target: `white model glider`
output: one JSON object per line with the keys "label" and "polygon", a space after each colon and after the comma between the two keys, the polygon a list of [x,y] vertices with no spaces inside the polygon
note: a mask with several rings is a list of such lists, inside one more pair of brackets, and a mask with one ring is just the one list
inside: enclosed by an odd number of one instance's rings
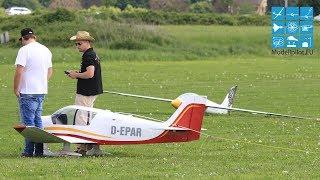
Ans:
{"label": "white model glider", "polygon": [[[206,105],[208,106],[212,106],[212,108],[207,108],[206,111],[207,113],[226,114],[230,111],[229,110],[228,108],[232,108],[233,102],[236,94],[237,88],[237,86],[232,86],[234,87],[231,87],[228,93],[225,97],[225,98],[221,104],[219,104],[209,100],[206,100]],[[181,99],[180,96],[177,98],[173,100],[172,99],[168,99],[156,97],[147,96],[131,94],[124,93],[118,92],[108,91],[104,91],[104,93],[107,93],[119,95],[133,97],[155,100],[167,102],[171,102],[171,105],[175,108],[177,109],[181,103]],[[184,96],[189,94],[191,95],[194,93],[187,93],[182,96]]]}
{"label": "white model glider", "polygon": [[[79,144],[86,143],[104,145],[146,144],[157,143],[182,142],[197,140],[200,138],[202,122],[206,107],[206,99],[198,95],[189,93],[180,96],[182,103],[169,119],[163,122],[156,122],[148,119],[120,113],[116,113],[106,110],[73,105],[62,108],[57,111],[50,116],[42,116],[44,129],[40,129],[36,127],[19,125],[14,127],[21,135],[33,142],[50,143],[63,143],[67,145],[71,143],[75,143]],[[87,125],[75,125],[76,118],[85,118]],[[77,153],[70,152],[65,155],[77,155]]]}
{"label": "white model glider", "polygon": [[[206,105],[207,107],[206,112],[212,114],[227,114],[231,111],[236,111],[249,113],[254,114],[259,114],[273,116],[286,117],[291,118],[304,119],[308,119],[308,118],[290,115],[276,113],[270,112],[259,111],[246,109],[236,108],[232,108],[233,103],[235,96],[237,88],[237,86],[233,86],[229,91],[224,100],[221,104],[218,104],[214,102],[207,99],[206,101]],[[172,99],[168,99],[155,97],[139,95],[125,93],[109,91],[104,91],[104,93],[107,93],[119,95],[139,98],[156,100],[160,101],[171,102],[171,104],[174,108],[178,108],[183,101],[184,100],[180,97],[183,96],[187,96],[188,94],[192,95],[194,93],[188,93],[184,94],[173,100]]]}

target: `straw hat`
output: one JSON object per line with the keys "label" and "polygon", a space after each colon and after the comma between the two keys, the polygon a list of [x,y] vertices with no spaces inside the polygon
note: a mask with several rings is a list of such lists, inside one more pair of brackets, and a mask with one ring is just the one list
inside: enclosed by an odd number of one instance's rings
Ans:
{"label": "straw hat", "polygon": [[90,36],[89,32],[85,31],[78,31],[76,35],[71,37],[70,40],[73,40],[71,41],[76,40],[91,41],[92,41],[96,40],[91,36]]}

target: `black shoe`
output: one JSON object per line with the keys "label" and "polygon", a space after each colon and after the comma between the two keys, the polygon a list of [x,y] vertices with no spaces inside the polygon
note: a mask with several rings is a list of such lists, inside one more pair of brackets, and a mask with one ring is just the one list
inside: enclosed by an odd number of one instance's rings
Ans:
{"label": "black shoe", "polygon": [[42,154],[35,154],[34,157],[44,157],[44,155]]}

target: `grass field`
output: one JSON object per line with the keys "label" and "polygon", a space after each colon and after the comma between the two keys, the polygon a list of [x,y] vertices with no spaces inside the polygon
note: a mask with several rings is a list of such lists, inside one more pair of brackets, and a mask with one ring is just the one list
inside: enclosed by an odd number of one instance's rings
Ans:
{"label": "grass field", "polygon": [[[8,63],[3,63],[0,67],[0,84],[1,88],[0,105],[1,109],[0,114],[0,173],[2,178],[19,178],[23,177],[50,178],[99,178],[103,177],[120,179],[175,178],[211,179],[215,177],[227,178],[316,178],[320,176],[319,169],[320,151],[319,121],[311,120],[301,120],[260,116],[237,113],[232,113],[228,115],[209,115],[205,117],[203,127],[207,129],[199,141],[189,143],[145,145],[113,146],[104,146],[103,151],[112,154],[101,157],[92,157],[76,158],[72,157],[48,158],[20,158],[23,138],[11,127],[19,121],[16,97],[12,93],[13,65]],[[194,61],[106,61],[102,62],[104,90],[108,90],[170,98],[174,98],[185,92],[193,92],[202,95],[207,95],[210,100],[221,102],[230,87],[236,83],[239,87],[235,102],[235,107],[312,117],[319,117],[319,74],[320,70],[319,55],[299,57],[243,56],[222,56],[214,57],[210,60]],[[109,109],[113,111],[130,112],[164,120],[175,111],[169,104],[103,94],[97,99],[96,107]],[[74,103],[75,82],[65,77],[62,71],[68,69],[78,69],[79,64],[75,61],[67,62],[60,59],[54,66],[54,75],[49,84],[49,93],[46,98],[43,114],[50,114],[59,108]],[[51,149],[58,150],[61,145],[52,145]],[[167,27],[172,33],[179,28]],[[74,51],[73,57],[80,57]]]}
{"label": "grass field", "polygon": [[[164,61],[203,60],[214,60],[218,57],[232,56],[245,58],[266,57],[281,59],[290,59],[290,56],[275,56],[271,54],[271,34],[270,27],[266,26],[196,26],[187,25],[185,26],[161,26],[149,27],[156,29],[164,34],[170,39],[172,39],[172,43],[164,46],[151,46],[147,49],[141,50],[113,49],[107,49],[100,47],[96,48],[97,51],[102,60],[111,61],[120,61],[124,60],[129,61],[148,61],[152,60],[157,61]],[[63,62],[67,63],[72,62],[77,62],[79,58],[78,54],[74,52],[75,50],[74,43],[70,42],[70,48],[53,47],[49,47],[53,53],[53,62]],[[9,48],[5,46],[1,46],[0,51],[0,64],[13,64],[18,49]],[[314,34],[315,48],[316,52],[320,50],[320,44],[315,42],[320,42],[319,26],[315,26]],[[309,59],[319,59],[319,52],[315,55],[306,57]],[[60,38],[67,39],[74,34],[70,34],[69,36]],[[294,56],[294,59],[301,59],[301,56]],[[40,43],[41,41],[41,37],[39,37]]]}

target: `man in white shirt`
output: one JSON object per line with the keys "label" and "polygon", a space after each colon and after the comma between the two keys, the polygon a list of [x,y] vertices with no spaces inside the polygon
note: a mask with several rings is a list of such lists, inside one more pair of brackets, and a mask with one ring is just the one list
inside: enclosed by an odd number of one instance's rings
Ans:
{"label": "man in white shirt", "polygon": [[[19,101],[20,111],[20,115],[21,123],[27,126],[35,126],[42,129],[42,122],[41,118],[42,112],[42,106],[45,94],[47,94],[48,90],[48,81],[52,74],[52,54],[48,48],[41,44],[36,41],[36,36],[31,28],[26,28],[21,31],[21,36],[20,40],[23,46],[19,50],[17,55],[15,64],[16,68],[14,78],[14,93],[17,97]],[[34,143],[25,138],[25,146],[24,151],[22,154],[23,157],[41,156],[43,155],[43,143]]]}

